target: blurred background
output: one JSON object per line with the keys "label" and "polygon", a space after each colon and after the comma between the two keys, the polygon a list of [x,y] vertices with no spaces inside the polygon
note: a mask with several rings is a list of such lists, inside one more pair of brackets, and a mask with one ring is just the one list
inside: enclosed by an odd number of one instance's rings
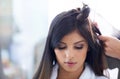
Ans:
{"label": "blurred background", "polygon": [[[36,64],[36,62],[39,62],[42,55],[42,51],[41,50],[43,46],[40,45],[44,45],[40,43],[45,40],[43,39],[46,37],[48,30],[48,4],[47,0],[0,0],[0,60],[2,64],[2,67],[0,64],[0,69],[4,72],[5,76],[8,79],[32,79],[33,74],[35,70]],[[36,57],[38,53],[40,57],[36,58]],[[1,78],[0,79],[3,79],[2,75],[0,75]],[[39,50],[39,54],[38,52]]]}
{"label": "blurred background", "polygon": [[82,6],[82,2],[86,3],[87,4],[91,7],[91,17],[93,21],[97,21],[100,29],[102,31],[103,35],[110,35],[113,33],[113,29],[120,29],[119,23],[120,12],[118,8],[119,7],[118,0],[0,0],[0,79],[6,78],[7,79],[32,79],[32,77],[35,71],[36,70],[42,56],[43,51],[46,38],[51,21],[56,15],[57,14],[63,11],[68,10],[73,8],[77,8]]}

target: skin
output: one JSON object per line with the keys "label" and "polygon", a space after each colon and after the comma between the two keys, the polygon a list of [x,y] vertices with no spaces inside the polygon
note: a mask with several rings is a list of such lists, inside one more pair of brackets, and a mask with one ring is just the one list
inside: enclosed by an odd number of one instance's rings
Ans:
{"label": "skin", "polygon": [[120,59],[120,40],[116,39],[118,38],[107,36],[99,36],[99,39],[103,41],[105,45],[106,55],[119,59]]}
{"label": "skin", "polygon": [[88,49],[88,45],[85,39],[75,30],[76,31],[74,31],[63,37],[63,38],[57,47],[54,49],[55,53],[59,66],[58,76],[57,79],[78,79],[84,69],[84,65]]}

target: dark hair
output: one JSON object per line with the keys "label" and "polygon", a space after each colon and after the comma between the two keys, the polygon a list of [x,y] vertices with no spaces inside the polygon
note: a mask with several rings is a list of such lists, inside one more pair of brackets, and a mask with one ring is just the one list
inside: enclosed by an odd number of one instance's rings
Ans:
{"label": "dark hair", "polygon": [[36,74],[35,75],[33,79],[50,79],[51,74],[53,66],[57,63],[56,58],[54,51],[55,48],[63,37],[69,33],[75,30],[79,30],[78,31],[86,40],[88,44],[89,49],[90,49],[87,54],[87,58],[86,58],[85,62],[88,63],[91,68],[95,74],[99,76],[103,76],[103,71],[105,67],[103,59],[104,57],[104,52],[103,43],[98,39],[97,35],[98,35],[101,33],[96,30],[98,30],[92,23],[89,18],[90,8],[86,5],[84,5],[82,9],[78,8],[79,9],[73,9],[69,11],[63,12],[57,15],[53,20],[50,27],[47,39],[46,44],[43,55],[41,62]]}

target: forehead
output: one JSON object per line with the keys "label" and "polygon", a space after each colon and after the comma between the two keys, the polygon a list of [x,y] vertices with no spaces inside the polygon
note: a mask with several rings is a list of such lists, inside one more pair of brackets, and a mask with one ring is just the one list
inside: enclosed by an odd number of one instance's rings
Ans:
{"label": "forehead", "polygon": [[61,41],[64,42],[73,42],[82,41],[86,41],[80,33],[76,30],[64,36]]}

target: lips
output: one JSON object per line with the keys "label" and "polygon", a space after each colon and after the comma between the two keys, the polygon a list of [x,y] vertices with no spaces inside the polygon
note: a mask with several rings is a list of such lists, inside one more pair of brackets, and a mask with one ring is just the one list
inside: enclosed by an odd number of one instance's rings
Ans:
{"label": "lips", "polygon": [[70,67],[72,67],[76,64],[78,63],[75,62],[65,62],[66,65]]}

